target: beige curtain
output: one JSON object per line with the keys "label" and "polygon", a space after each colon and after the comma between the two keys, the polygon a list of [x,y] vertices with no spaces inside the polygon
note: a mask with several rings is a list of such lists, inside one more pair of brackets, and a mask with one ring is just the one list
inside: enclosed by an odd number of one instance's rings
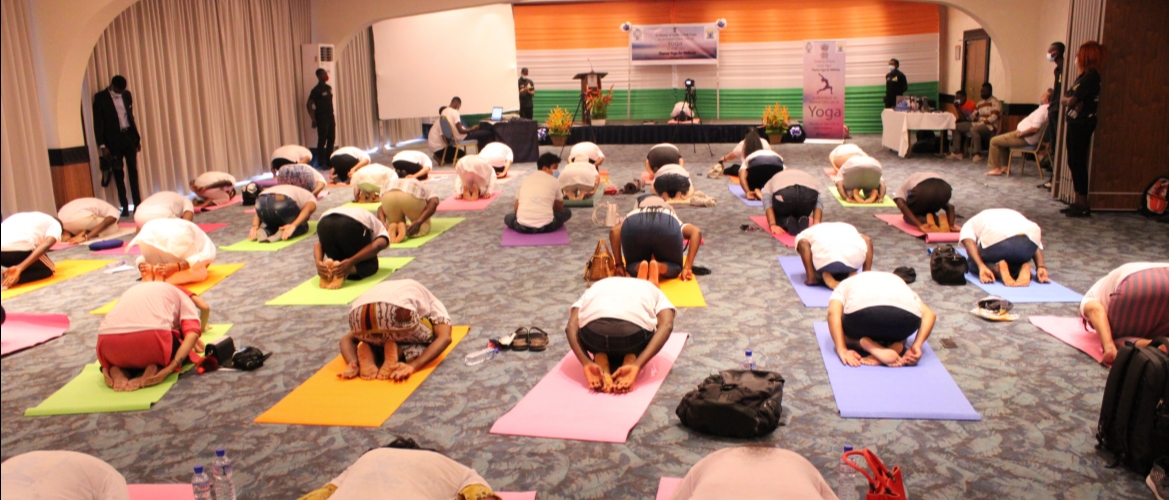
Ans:
{"label": "beige curtain", "polygon": [[[106,88],[111,77],[119,73],[126,77],[135,102],[135,116],[143,141],[138,163],[143,197],[160,190],[187,191],[188,181],[201,173],[214,170],[227,172],[242,180],[266,172],[270,152],[284,144],[301,142],[299,115],[304,112],[300,73],[300,45],[310,41],[309,0],[142,0],[123,12],[108,28],[96,44],[87,69],[85,107],[90,108],[93,93]],[[84,110],[97,196],[109,200],[116,199],[115,190],[96,185],[100,178],[92,133],[91,108]]]}
{"label": "beige curtain", "polygon": [[28,6],[25,0],[2,0],[0,14],[0,202],[4,216],[26,211],[39,211],[55,214],[56,208],[36,82]]}
{"label": "beige curtain", "polygon": [[367,150],[390,147],[402,142],[421,138],[422,118],[388,120],[384,121],[378,119],[372,30],[368,28],[358,33],[341,50],[338,65],[339,78],[338,101],[338,146],[352,146]]}

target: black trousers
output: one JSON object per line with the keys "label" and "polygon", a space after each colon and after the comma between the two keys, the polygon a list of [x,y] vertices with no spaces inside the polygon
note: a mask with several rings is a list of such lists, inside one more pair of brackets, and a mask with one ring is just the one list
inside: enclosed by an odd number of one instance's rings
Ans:
{"label": "black trousers", "polygon": [[[22,284],[42,280],[51,277],[54,273],[53,269],[49,268],[42,260],[38,259],[22,272],[17,284]],[[32,251],[4,251],[0,253],[0,265],[7,268],[16,266],[20,264],[31,255]]]}
{"label": "black trousers", "polygon": [[[256,205],[256,214],[264,225],[265,231],[269,234],[275,234],[284,226],[295,222],[301,211],[294,201],[284,195],[268,193],[259,195]],[[310,225],[306,222],[298,226],[290,238],[294,238],[304,234],[308,231]]]}
{"label": "black trousers", "polygon": [[[321,219],[318,224],[318,237],[324,254],[328,258],[339,261],[353,257],[368,245],[371,241],[371,230],[353,219],[339,214],[332,214]],[[366,260],[356,263],[349,279],[360,280],[371,276],[377,272],[379,267],[377,257],[375,256]]]}
{"label": "black trousers", "polygon": [[534,113],[534,106],[532,105],[525,106],[521,105],[519,112],[519,117],[526,119],[533,119]]}
{"label": "black trousers", "polygon": [[[141,201],[137,163],[137,145],[131,146],[107,146],[111,157],[104,157],[99,160],[100,169],[109,171],[118,194],[119,201],[123,210],[128,210],[130,200],[136,208]],[[125,184],[127,173],[129,182],[129,200],[127,194],[127,188]],[[129,133],[120,132],[125,135]]]}
{"label": "black trousers", "polygon": [[568,207],[559,212],[554,212],[554,220],[543,227],[537,228],[528,227],[518,222],[517,218],[515,213],[510,213],[505,216],[505,225],[515,231],[525,234],[540,234],[553,232],[561,228],[572,217],[572,213]]}
{"label": "black trousers", "polygon": [[314,151],[317,169],[322,169],[331,168],[329,159],[335,148],[336,126],[334,121],[331,117],[328,121],[317,119],[317,129],[318,139],[316,151]]}
{"label": "black trousers", "polygon": [[1083,196],[1087,196],[1088,190],[1088,166],[1092,137],[1097,123],[1067,123],[1066,144],[1068,165],[1073,179],[1074,191]]}

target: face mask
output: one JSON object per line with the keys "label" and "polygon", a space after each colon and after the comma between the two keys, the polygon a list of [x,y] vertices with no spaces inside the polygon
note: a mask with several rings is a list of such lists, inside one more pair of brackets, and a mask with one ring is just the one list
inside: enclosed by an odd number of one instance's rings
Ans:
{"label": "face mask", "polygon": [[980,96],[981,94],[981,98],[985,100],[991,97],[992,95],[991,91],[986,90],[982,90]]}
{"label": "face mask", "polygon": [[896,67],[892,65],[889,65],[888,68],[889,71],[892,72],[896,70]]}
{"label": "face mask", "polygon": [[1047,61],[1052,62],[1056,61],[1054,55],[1050,53],[1046,53],[1045,58],[1046,56]]}

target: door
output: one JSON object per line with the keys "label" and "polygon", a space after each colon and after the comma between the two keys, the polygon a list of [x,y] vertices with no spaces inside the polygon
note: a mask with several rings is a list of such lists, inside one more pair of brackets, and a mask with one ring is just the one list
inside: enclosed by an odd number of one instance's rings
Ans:
{"label": "door", "polygon": [[991,40],[989,35],[982,29],[964,32],[963,55],[963,65],[962,88],[966,91],[968,98],[976,102],[980,101],[980,89],[983,83],[989,81],[989,71]]}

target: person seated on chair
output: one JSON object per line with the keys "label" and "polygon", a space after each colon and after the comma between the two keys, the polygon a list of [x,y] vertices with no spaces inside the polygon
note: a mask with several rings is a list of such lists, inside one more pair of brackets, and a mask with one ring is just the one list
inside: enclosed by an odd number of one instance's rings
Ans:
{"label": "person seated on chair", "polygon": [[569,156],[569,163],[583,162],[587,162],[594,165],[599,171],[606,158],[600,147],[596,143],[586,141],[576,143],[571,149]]}
{"label": "person seated on chair", "polygon": [[[661,349],[673,331],[676,309],[661,291],[649,281],[626,277],[609,277],[594,283],[571,308],[566,333],[571,349],[583,367],[587,385],[594,391],[610,393],[629,393],[633,388],[640,371]],[[620,368],[611,371],[611,366],[620,362]]]}
{"label": "person seated on chair", "polygon": [[226,205],[237,195],[235,187],[236,181],[235,177],[223,172],[212,171],[203,173],[190,182],[190,188],[197,198],[194,206],[198,208]]}
{"label": "person seated on chair", "polygon": [[309,191],[315,196],[319,195],[324,189],[327,183],[325,178],[318,170],[307,164],[294,164],[284,166],[279,169],[276,175],[276,180],[278,184],[284,184],[297,186]]}
{"label": "person seated on chair", "polygon": [[557,179],[566,200],[582,200],[592,198],[596,193],[601,181],[601,177],[594,165],[586,162],[575,162],[567,164]]}
{"label": "person seated on chair", "polygon": [[812,175],[800,170],[785,170],[774,175],[761,189],[761,199],[768,223],[769,232],[778,237],[786,233],[794,236],[811,227],[821,223],[823,210],[819,198],[819,183]]}
{"label": "person seated on chair", "polygon": [[973,161],[978,164],[982,160],[983,146],[982,141],[984,137],[989,137],[998,129],[1003,111],[1003,103],[993,95],[993,86],[986,82],[981,85],[980,95],[981,99],[976,105],[976,110],[970,122],[957,122],[952,136],[951,154],[945,158],[952,160],[963,160],[962,139],[964,133],[968,133],[971,138],[971,145],[974,152]]}
{"label": "person seated on chair", "polygon": [[392,159],[392,165],[398,177],[416,179],[420,181],[428,180],[433,163],[429,157],[421,151],[407,150],[397,153]]}
{"label": "person seated on chair", "polygon": [[886,188],[882,174],[882,167],[879,161],[869,156],[855,156],[844,162],[835,179],[835,187],[839,197],[849,203],[870,204],[877,204],[885,200]]}
{"label": "person seated on chair", "polygon": [[375,163],[366,166],[355,172],[351,172],[349,179],[349,184],[353,188],[354,202],[359,203],[372,203],[379,202],[381,192],[386,189],[390,182],[399,178],[395,170],[389,167]]}
{"label": "person seated on chair", "polygon": [[835,291],[841,281],[857,274],[858,270],[867,271],[871,270],[873,255],[873,244],[870,238],[859,233],[854,226],[843,222],[826,222],[805,229],[795,238],[796,250],[800,256],[806,272],[805,285],[811,286],[822,284]]}
{"label": "person seated on chair", "polygon": [[837,496],[814,465],[800,455],[792,451],[763,444],[725,448],[707,455],[692,466],[669,500],[703,500],[733,498],[740,499],[767,498],[771,500],[805,500],[810,499],[837,500]]}
{"label": "person seated on chair", "polygon": [[772,177],[784,170],[784,162],[782,157],[770,149],[762,149],[752,153],[745,158],[743,164],[738,171],[739,183],[747,198],[751,200],[759,200],[763,197],[761,190]]}
{"label": "person seated on chair", "polygon": [[489,161],[481,155],[469,155],[461,158],[456,164],[455,198],[468,201],[476,201],[482,198],[490,198],[494,193],[497,176],[497,172]]}
{"label": "person seated on chair", "polygon": [[1170,329],[1168,305],[1170,301],[1170,264],[1163,262],[1134,262],[1120,266],[1095,283],[1084,296],[1080,305],[1080,315],[1099,335],[1104,353],[1102,364],[1111,365],[1117,354],[1117,349],[1127,340],[1133,340],[1136,347],[1146,347],[1155,337],[1166,337]]}
{"label": "person seated on chair", "polygon": [[511,148],[502,142],[491,142],[478,151],[478,155],[489,163],[494,170],[497,178],[499,179],[506,178],[514,157]]}
{"label": "person seated on chair", "polygon": [[302,497],[298,500],[387,500],[408,499],[431,500],[502,500],[492,490],[488,484],[475,470],[458,463],[435,451],[423,449],[413,440],[399,437],[384,447],[368,451],[342,473],[325,486]]}
{"label": "person seated on chair", "polygon": [[179,372],[185,363],[200,361],[196,353],[202,353],[205,348],[200,335],[207,329],[210,309],[207,303],[193,294],[172,284],[156,281],[145,281],[129,288],[120,298],[103,320],[98,328],[96,351],[106,384],[118,392],[128,392],[156,385],[164,381],[170,374]]}
{"label": "person seated on chair", "polygon": [[514,212],[506,215],[504,221],[507,227],[520,233],[531,234],[549,233],[560,229],[572,216],[571,212],[564,204],[564,198],[558,179],[551,174],[559,167],[560,159],[555,153],[544,153],[537,160],[538,171],[524,179],[519,188],[514,206]]}
{"label": "person seated on chair", "polygon": [[356,147],[349,146],[337,149],[330,157],[330,164],[332,168],[332,172],[331,176],[334,182],[339,183],[348,183],[350,178],[359,170],[370,164],[371,161],[368,153]]}
{"label": "person seated on chair", "polygon": [[16,213],[4,220],[0,227],[0,265],[6,268],[3,273],[2,285],[6,288],[21,284],[48,279],[55,273],[55,266],[46,254],[50,248],[62,239],[63,233],[62,224],[50,215],[38,212]]}
{"label": "person seated on chair", "polygon": [[286,165],[295,164],[310,164],[313,157],[312,151],[302,146],[289,144],[281,147],[273,152],[270,165],[273,174],[275,175],[280,168]]}
{"label": "person seated on chair", "polygon": [[[840,360],[845,365],[855,367],[862,365],[895,367],[916,365],[922,356],[922,348],[932,331],[936,318],[934,313],[900,277],[892,273],[873,271],[855,275],[841,282],[830,297],[827,319],[830,333]],[[907,346],[907,339],[918,332],[912,344]]]}
{"label": "person seated on chair", "polygon": [[955,92],[954,97],[955,95],[954,105],[956,109],[956,122],[971,122],[974,117],[976,109],[975,102],[968,99],[964,90],[960,89]]}
{"label": "person seated on chair", "polygon": [[960,240],[967,252],[969,272],[978,276],[982,283],[991,283],[999,279],[1008,287],[1025,287],[1030,284],[1032,268],[1028,261],[1035,261],[1037,281],[1049,283],[1049,276],[1044,263],[1040,227],[1018,212],[1008,209],[987,209],[970,218],[960,231]]}
{"label": "person seated on chair", "polygon": [[902,213],[904,221],[925,233],[942,232],[958,232],[960,228],[955,223],[955,210],[950,201],[952,197],[952,188],[941,175],[934,172],[917,172],[910,175],[894,195],[894,202]]}
{"label": "person seated on chair", "polygon": [[865,157],[869,156],[857,144],[847,143],[834,148],[829,155],[830,163],[835,172],[839,171],[849,159],[858,156]]}
{"label": "person seated on chair", "polygon": [[139,231],[150,220],[175,218],[193,222],[194,210],[194,205],[191,200],[179,193],[170,191],[163,191],[154,194],[144,200],[136,209],[134,213],[134,221]]}
{"label": "person seated on chair", "polygon": [[343,379],[352,379],[359,376],[364,380],[391,380],[401,382],[437,358],[452,342],[450,318],[443,304],[424,286],[412,279],[384,281],[370,289],[353,302],[349,316],[350,331],[340,340],[341,353],[347,365],[346,370],[338,376]]}
{"label": "person seated on chair", "polygon": [[314,257],[319,279],[319,286],[324,289],[340,289],[347,279],[357,281],[367,278],[375,274],[379,270],[378,253],[389,246],[390,237],[383,222],[374,214],[362,208],[340,206],[324,213],[318,223],[318,242],[314,248]]}
{"label": "person seated on chair", "polygon": [[383,221],[388,233],[390,243],[399,243],[409,238],[426,236],[430,232],[431,226],[430,219],[436,211],[440,201],[436,194],[419,180],[408,178],[401,178],[391,182],[380,195],[381,203],[378,212],[378,218]]}
{"label": "person seated on chair", "polygon": [[253,241],[268,242],[284,241],[306,234],[309,229],[308,221],[317,208],[316,199],[310,192],[296,186],[288,185],[277,185],[265,190],[258,195],[256,209],[248,239]]}
{"label": "person seated on chair", "polygon": [[[694,278],[693,267],[702,239],[702,232],[697,226],[682,223],[673,208],[663,199],[654,195],[645,195],[640,198],[638,206],[610,230],[610,240],[615,258],[621,258],[616,267],[619,276],[635,276],[649,281],[657,286],[660,281],[678,278],[686,282]],[[684,259],[684,239],[688,244],[689,248]]]}
{"label": "person seated on chair", "polygon": [[1040,131],[1048,123],[1050,100],[1053,89],[1048,89],[1042,95],[1040,106],[1017,124],[1017,130],[995,136],[989,141],[988,164],[989,170],[985,175],[998,176],[1008,173],[1011,161],[1010,152],[1011,148],[1037,147],[1042,139]]}
{"label": "person seated on chair", "polygon": [[685,162],[676,146],[668,143],[662,143],[652,147],[648,153],[645,164],[650,177],[653,192],[670,203],[679,204],[688,204],[694,193],[694,187],[689,174],[684,167]]}
{"label": "person seated on chair", "polygon": [[63,228],[62,239],[66,243],[79,244],[97,238],[108,237],[118,232],[119,228],[117,224],[120,214],[120,210],[108,203],[96,198],[78,198],[64,205],[58,210],[57,218]]}
{"label": "person seated on chair", "polygon": [[33,451],[14,456],[0,464],[0,486],[5,496],[15,499],[68,499],[129,500],[127,483],[124,477],[109,464],[93,456],[71,451]]}
{"label": "person seated on chair", "polygon": [[[459,110],[463,101],[458,97],[453,97],[449,105],[440,109],[440,120],[446,120],[450,127],[452,138],[456,144],[468,139],[477,141],[477,150],[482,150],[494,137],[494,131],[477,125],[468,128],[463,124]],[[451,146],[442,131],[441,122],[435,122],[428,136],[428,144],[436,159],[442,163],[453,162],[466,153],[456,146]]]}
{"label": "person seated on chair", "polygon": [[142,276],[142,282],[161,281],[177,285],[204,282],[208,277],[208,268],[216,258],[216,247],[203,230],[193,223],[182,219],[167,218],[151,220],[142,226],[136,236],[126,247],[140,246],[141,256],[137,258],[136,264]]}
{"label": "person seated on chair", "polygon": [[738,176],[741,163],[735,163],[729,166],[725,166],[725,164],[734,160],[741,162],[748,156],[757,151],[764,149],[770,150],[771,148],[767,140],[760,137],[756,127],[749,127],[745,132],[745,138],[738,143],[731,152],[719,159],[717,165],[723,175],[732,176]]}

